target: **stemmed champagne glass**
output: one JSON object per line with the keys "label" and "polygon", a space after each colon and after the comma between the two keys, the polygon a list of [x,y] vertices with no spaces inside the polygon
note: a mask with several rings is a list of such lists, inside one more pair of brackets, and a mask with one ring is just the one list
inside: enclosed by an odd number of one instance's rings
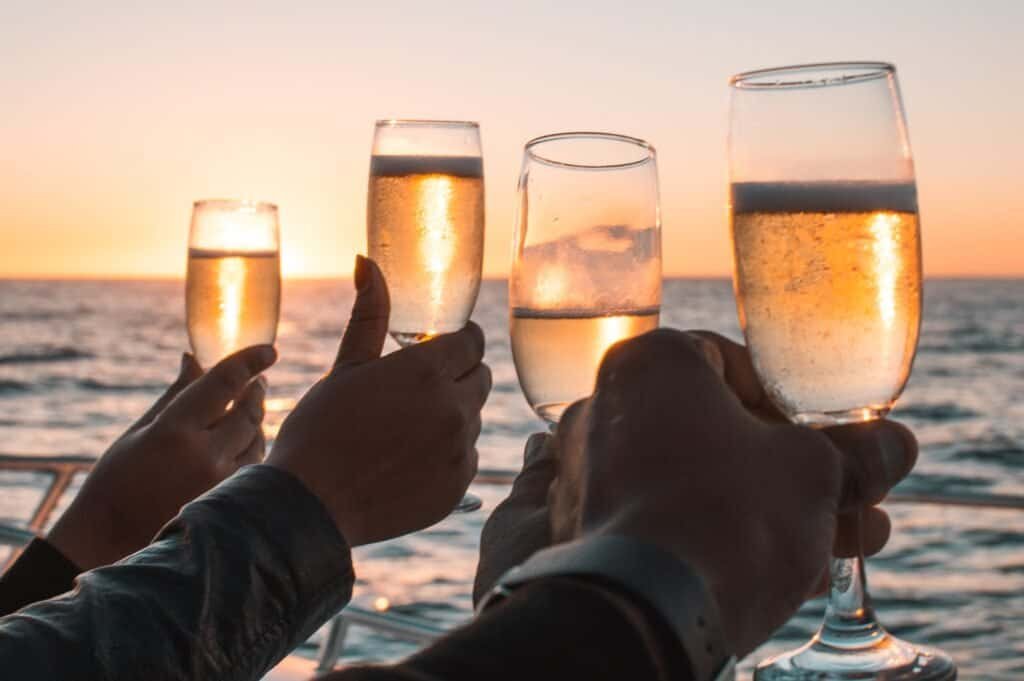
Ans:
{"label": "stemmed champagne glass", "polygon": [[519,197],[510,283],[510,328],[513,357],[522,390],[535,413],[553,427],[569,404],[592,393],[599,363],[608,347],[621,340],[658,327],[661,301],[661,235],[655,148],[643,140],[608,133],[574,132],[537,137],[526,144],[518,188]]}
{"label": "stemmed champagne glass", "polygon": [[[735,264],[735,287],[739,316],[755,368],[770,398],[793,422],[819,427],[872,420],[887,415],[909,377],[918,339],[921,311],[921,252],[914,168],[895,68],[887,63],[829,63],[750,71],[733,77],[730,130],[731,219]],[[757,680],[836,679],[934,680],[955,678],[956,670],[948,655],[896,639],[877,622],[866,589],[862,557],[831,560],[829,597],[824,622],[815,637],[801,649],[763,661],[756,671]]]}
{"label": "stemmed champagne glass", "polygon": [[208,368],[231,353],[249,346],[274,343],[279,317],[281,282],[280,272],[278,208],[270,203],[229,200],[207,200],[194,202],[190,229],[186,286],[186,313],[188,334],[193,351],[201,367]]}
{"label": "stemmed champagne glass", "polygon": [[[376,123],[371,159],[367,213],[368,255],[379,265],[387,281],[391,299],[390,334],[403,347],[442,334],[459,330],[468,322],[477,298],[481,281],[484,234],[484,186],[479,126],[476,122],[415,120],[381,120]],[[478,509],[482,501],[468,493],[454,510],[461,513]]]}

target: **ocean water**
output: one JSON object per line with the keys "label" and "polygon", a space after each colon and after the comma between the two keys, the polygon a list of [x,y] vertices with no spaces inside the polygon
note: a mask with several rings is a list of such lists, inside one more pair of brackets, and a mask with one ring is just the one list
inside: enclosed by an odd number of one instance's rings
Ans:
{"label": "ocean water", "polygon": [[[0,453],[21,455],[80,454],[96,456],[152,401],[174,377],[180,352],[188,346],[183,323],[183,288],[181,282],[3,282],[0,292]],[[924,328],[913,376],[894,416],[913,427],[923,447],[918,467],[903,487],[918,491],[1024,494],[1024,280],[931,280],[926,284]],[[963,679],[1024,679],[1024,511],[971,510],[923,505],[893,505],[894,534],[886,551],[868,562],[871,591],[884,623],[900,636],[946,648],[960,664]],[[368,607],[385,597],[396,612],[416,614],[448,627],[467,619],[479,534],[487,515],[508,491],[504,487],[477,485],[472,489],[486,501],[484,511],[450,518],[428,531],[358,550],[356,602]],[[353,298],[349,281],[286,281],[278,343],[282,359],[269,373],[266,428],[271,437],[297,399],[331,362]],[[479,444],[481,466],[516,469],[526,437],[543,426],[529,410],[518,388],[508,343],[505,282],[488,280],[483,286],[475,317],[488,335],[487,360],[494,372],[494,388],[484,412],[484,429]],[[723,280],[669,280],[665,285],[662,325],[713,329],[739,338],[730,282]],[[39,496],[39,479],[31,475],[0,476],[0,519],[22,521]],[[808,605],[742,666],[806,640],[813,632],[824,608],[819,600]],[[356,628],[351,633],[345,659],[390,659],[409,651],[409,646]]]}

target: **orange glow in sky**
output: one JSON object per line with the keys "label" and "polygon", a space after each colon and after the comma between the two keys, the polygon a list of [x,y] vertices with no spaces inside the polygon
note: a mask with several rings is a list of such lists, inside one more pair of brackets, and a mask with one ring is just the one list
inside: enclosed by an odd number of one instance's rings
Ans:
{"label": "orange glow in sky", "polygon": [[367,176],[374,120],[391,116],[480,120],[487,188],[486,275],[503,277],[509,269],[516,182],[523,142],[538,134],[573,129],[607,130],[643,137],[658,148],[666,275],[728,275],[731,269],[726,210],[727,76],[756,67],[848,59],[883,59],[897,63],[916,160],[927,275],[1024,275],[1024,250],[1020,242],[1024,205],[1019,168],[1024,157],[1024,92],[1008,75],[1024,71],[1019,29],[1024,23],[1024,2],[958,3],[864,1],[857,3],[723,1],[695,7],[673,1],[560,3],[532,0],[511,4],[455,0],[439,6],[417,2],[333,3],[294,7],[262,3],[63,3],[60,8],[17,0],[0,5],[0,26],[4,26],[0,81],[5,103],[0,128],[0,276],[183,276],[190,205],[199,198],[232,197],[272,201],[280,206],[283,269],[286,276],[349,277],[354,254],[364,250]]}

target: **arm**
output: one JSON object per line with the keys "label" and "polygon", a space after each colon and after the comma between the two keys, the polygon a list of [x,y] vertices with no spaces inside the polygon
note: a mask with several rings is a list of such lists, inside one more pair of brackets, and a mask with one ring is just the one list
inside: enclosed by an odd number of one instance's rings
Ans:
{"label": "arm", "polygon": [[[249,381],[273,361],[272,355],[257,356],[270,348],[250,348],[225,359],[204,376],[191,354],[183,355],[179,376],[145,414],[112,444],[90,472],[83,489],[46,537],[35,539],[0,579],[0,618],[32,603],[70,591],[79,572],[115,562],[144,547],[183,505],[236,471],[239,466],[262,461],[264,445],[261,427],[264,387],[260,381]],[[229,391],[222,391],[228,374],[237,377]],[[195,407],[207,403],[206,417]]]}
{"label": "arm", "polygon": [[[0,667],[7,678],[207,681],[249,681],[257,678],[348,601],[353,581],[348,547],[395,537],[427,526],[445,516],[463,494],[476,469],[475,441],[480,427],[480,412],[490,385],[490,372],[483,363],[484,335],[475,324],[378,359],[387,331],[387,289],[379,268],[363,258],[355,274],[359,293],[334,367],[306,393],[283,424],[266,466],[250,466],[185,508],[150,546],[112,566],[84,573],[72,593],[28,607],[0,621]],[[187,409],[166,409],[175,418],[192,418],[209,410],[211,399]],[[213,384],[228,392],[249,378],[231,371]]]}
{"label": "arm", "polygon": [[0,665],[12,678],[193,680],[198,679],[256,679],[348,601],[354,580],[349,550],[323,505],[295,478],[270,466],[251,466],[186,507],[149,547],[115,565],[82,574],[73,593],[27,607],[0,620]]}

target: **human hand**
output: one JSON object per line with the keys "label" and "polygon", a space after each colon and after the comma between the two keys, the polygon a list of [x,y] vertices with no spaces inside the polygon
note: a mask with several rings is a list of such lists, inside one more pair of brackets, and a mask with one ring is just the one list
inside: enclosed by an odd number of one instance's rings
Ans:
{"label": "human hand", "polygon": [[241,466],[263,460],[264,442],[262,430],[264,381],[252,379],[276,361],[276,353],[271,346],[255,346],[231,355],[203,374],[194,357],[184,354],[178,378],[151,408],[108,449],[95,465],[77,496],[49,533],[47,540],[82,570],[110,564],[146,546],[164,524],[174,517],[181,507],[235,472]]}
{"label": "human hand", "polygon": [[863,517],[866,552],[878,551],[889,535],[888,517],[874,506],[913,467],[917,444],[909,431],[894,422],[882,420],[819,431],[779,422],[751,413],[762,400],[757,387],[738,380],[749,376],[739,352],[717,342],[664,328],[613,346],[604,358],[589,409],[579,523],[581,534],[620,534],[646,539],[674,553],[702,573],[719,606],[727,638],[738,655],[745,655],[783,623],[819,586],[825,575],[840,513],[871,506]]}
{"label": "human hand", "polygon": [[457,333],[445,334],[380,358],[387,332],[390,307],[386,282],[373,260],[358,257],[354,279],[358,290],[351,319],[332,370],[306,393],[282,425],[267,462],[295,475],[323,501],[345,539],[353,546],[384,540],[426,527],[444,518],[454,507],[477,472],[475,443],[481,428],[480,412],[491,387],[490,369],[483,363],[484,339],[481,329],[471,322]]}
{"label": "human hand", "polygon": [[584,398],[569,406],[553,434],[535,433],[528,439],[524,452],[524,464],[513,484],[508,497],[497,506],[486,522],[481,535],[480,556],[473,589],[474,604],[480,600],[506,571],[526,561],[536,552],[555,544],[570,540],[578,534],[579,502],[582,479],[586,416],[590,400]]}

